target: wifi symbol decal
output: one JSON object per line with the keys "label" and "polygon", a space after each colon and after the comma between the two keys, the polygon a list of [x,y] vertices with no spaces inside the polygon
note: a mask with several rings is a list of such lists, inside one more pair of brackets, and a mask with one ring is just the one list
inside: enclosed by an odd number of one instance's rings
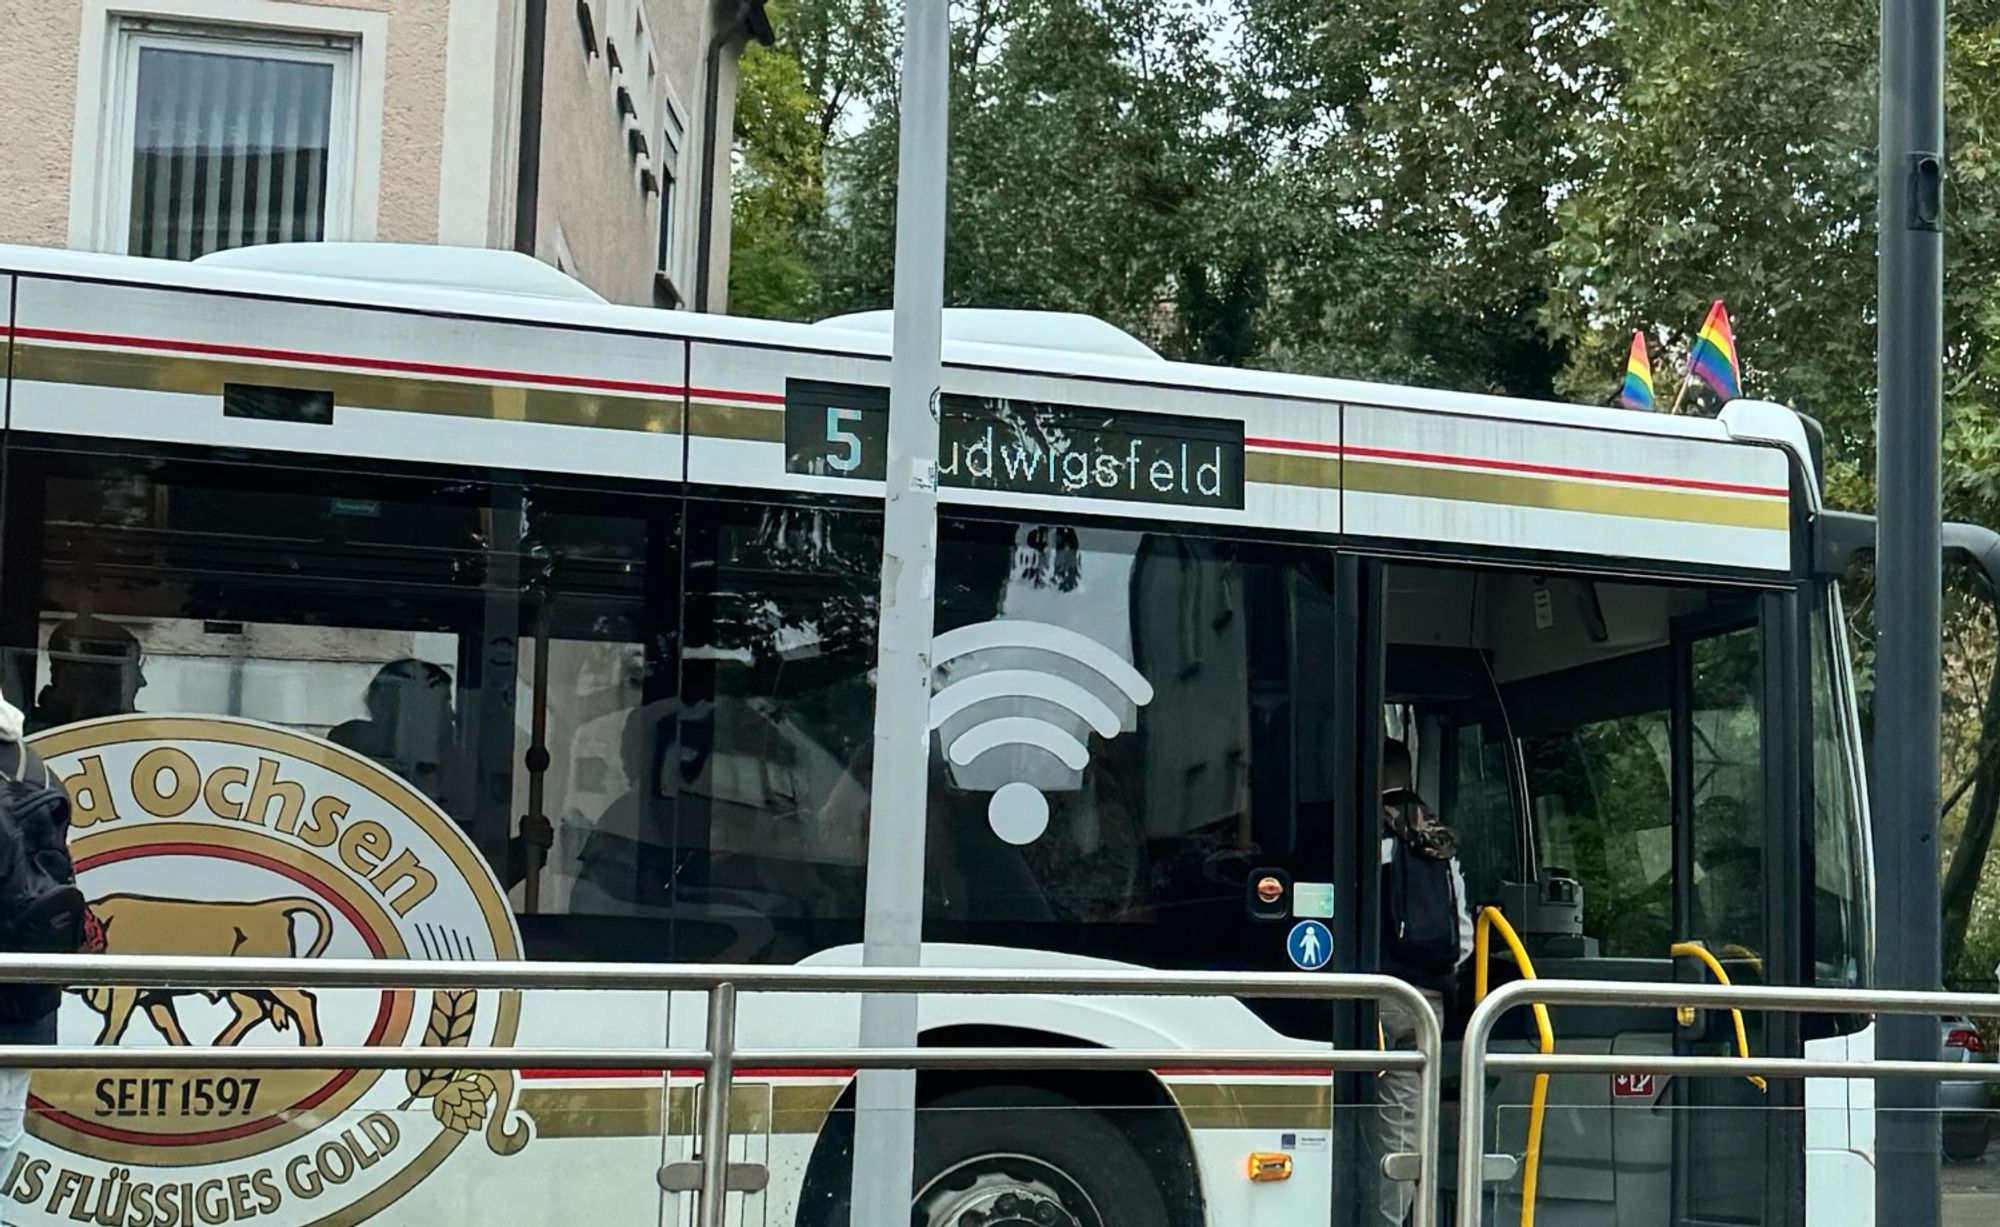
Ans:
{"label": "wifi symbol decal", "polygon": [[1031,843],[1045,832],[1049,818],[1048,791],[1076,790],[1089,761],[1088,738],[1093,733],[1106,740],[1132,728],[1137,709],[1152,701],[1154,688],[1132,665],[1102,643],[1067,627],[1027,620],[1001,619],[953,629],[933,640],[933,665],[940,676],[931,702],[929,727],[939,732],[954,779],[967,788],[990,791],[988,819],[998,837],[1017,846]]}

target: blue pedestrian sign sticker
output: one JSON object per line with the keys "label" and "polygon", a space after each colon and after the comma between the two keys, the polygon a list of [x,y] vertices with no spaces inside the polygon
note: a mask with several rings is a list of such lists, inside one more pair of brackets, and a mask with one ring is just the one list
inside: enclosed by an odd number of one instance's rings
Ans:
{"label": "blue pedestrian sign sticker", "polygon": [[1316,920],[1303,920],[1293,927],[1287,939],[1287,950],[1293,964],[1302,970],[1313,971],[1321,969],[1330,961],[1332,953],[1332,936],[1327,926]]}

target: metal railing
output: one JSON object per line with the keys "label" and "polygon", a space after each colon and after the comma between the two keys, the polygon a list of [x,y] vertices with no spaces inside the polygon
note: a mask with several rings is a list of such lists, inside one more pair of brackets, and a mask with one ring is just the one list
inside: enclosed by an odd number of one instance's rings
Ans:
{"label": "metal railing", "polygon": [[1493,991],[1471,1014],[1463,1043],[1456,1224],[1477,1227],[1487,1164],[1484,1149],[1489,1073],[1646,1073],[1741,1077],[1752,1075],[1786,1079],[1911,1077],[1938,1080],[2000,1082],[2000,1065],[1896,1060],[1851,1061],[1745,1055],[1715,1056],[1624,1054],[1495,1053],[1487,1051],[1497,1024],[1509,1011],[1533,1005],[1679,1007],[1809,1013],[1944,1015],[1991,1013],[1996,1001],[1994,995],[1571,980],[1520,980]]}
{"label": "metal railing", "polygon": [[[1438,1200],[1440,1027],[1423,997],[1406,983],[1387,976],[1319,973],[1224,973],[1023,969],[619,964],[394,960],[0,955],[0,982],[198,990],[292,988],[392,990],[429,989],[698,992],[708,995],[704,1048],[462,1048],[452,1051],[452,1065],[470,1069],[663,1069],[697,1067],[704,1071],[696,1166],[674,1179],[662,1168],[661,1186],[695,1194],[699,1227],[723,1227],[730,1180],[727,1118],[729,1081],[738,1063],[765,1069],[1036,1070],[1096,1071],[1214,1068],[1295,1068],[1304,1054],[1317,1065],[1363,1071],[1414,1070],[1417,1074],[1414,1227],[1432,1227]],[[1417,1050],[1335,1049],[1107,1049],[1042,1047],[742,1049],[734,1044],[739,995],[750,992],[1163,997],[1397,1001],[1415,1021]],[[212,1068],[345,1070],[428,1068],[439,1059],[434,1049],[377,1047],[255,1048],[229,1047],[115,1048],[0,1046],[0,1068],[117,1069]],[[1388,1156],[1384,1170],[1412,1167],[1404,1156]]]}

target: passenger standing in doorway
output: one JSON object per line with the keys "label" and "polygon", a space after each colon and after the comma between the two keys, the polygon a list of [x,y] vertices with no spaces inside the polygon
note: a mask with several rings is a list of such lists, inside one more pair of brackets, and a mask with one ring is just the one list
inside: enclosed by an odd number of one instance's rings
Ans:
{"label": "passenger standing in doorway", "polygon": [[37,732],[85,720],[135,712],[138,692],[145,686],[142,647],[132,633],[115,623],[87,615],[73,618],[57,626],[50,636],[47,649],[50,661],[49,681],[38,696],[27,726],[28,732]]}
{"label": "passenger standing in doorway", "polygon": [[[1382,904],[1381,970],[1418,988],[1442,1026],[1445,996],[1454,988],[1458,971],[1473,951],[1474,933],[1455,833],[1443,824],[1415,791],[1411,757],[1406,744],[1385,739],[1382,760],[1381,900]],[[1416,1152],[1416,1110],[1421,1085],[1416,1072],[1387,1070],[1378,1076],[1380,1154]],[[1379,1009],[1384,1045],[1392,1050],[1414,1048],[1417,1022],[1401,1002],[1384,1001]],[[1380,1196],[1380,1221],[1387,1227],[1404,1227],[1415,1194],[1412,1184],[1383,1178]]]}

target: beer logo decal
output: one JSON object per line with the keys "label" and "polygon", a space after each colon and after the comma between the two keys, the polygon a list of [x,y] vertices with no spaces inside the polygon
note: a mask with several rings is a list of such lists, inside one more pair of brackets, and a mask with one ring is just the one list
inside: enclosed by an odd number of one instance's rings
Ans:
{"label": "beer logo decal", "polygon": [[[131,1047],[400,1045],[437,1049],[436,1066],[406,1071],[264,1069],[39,1071],[33,1077],[29,1144],[0,1180],[0,1213],[131,1227],[185,1227],[246,1221],[290,1225],[361,1222],[397,1201],[465,1142],[502,1157],[519,1152],[532,1137],[512,1072],[456,1068],[453,1049],[510,1045],[516,1036],[518,994],[486,991],[312,990],[276,986],[219,991],[75,986],[63,995],[61,1042]],[[78,882],[102,921],[108,953],[293,958],[517,959],[520,947],[512,910],[486,862],[451,818],[415,789],[362,756],[313,736],[234,718],[126,715],[65,726],[30,739],[71,793]]]}

